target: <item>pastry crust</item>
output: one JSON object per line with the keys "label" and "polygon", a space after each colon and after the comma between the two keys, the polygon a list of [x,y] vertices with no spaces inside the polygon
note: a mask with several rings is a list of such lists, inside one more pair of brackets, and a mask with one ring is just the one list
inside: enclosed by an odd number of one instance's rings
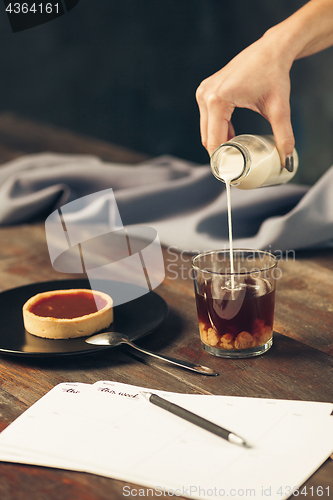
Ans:
{"label": "pastry crust", "polygon": [[[57,290],[38,294],[30,298],[23,306],[23,317],[25,329],[32,334],[39,337],[54,339],[64,339],[73,338],[91,335],[109,326],[113,321],[113,301],[111,297],[103,292],[86,289],[71,289],[69,290]],[[82,294],[89,294],[102,302],[102,308],[97,311],[71,318],[65,318],[50,316],[38,315],[32,312],[36,306],[46,300],[50,300],[54,297],[66,299],[66,296],[79,299]]]}

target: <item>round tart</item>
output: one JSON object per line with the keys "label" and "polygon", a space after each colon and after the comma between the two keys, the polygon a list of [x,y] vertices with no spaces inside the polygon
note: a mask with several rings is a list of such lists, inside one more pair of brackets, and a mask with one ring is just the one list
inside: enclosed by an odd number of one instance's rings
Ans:
{"label": "round tart", "polygon": [[55,339],[66,339],[91,335],[109,326],[113,321],[113,301],[111,297],[103,292],[86,289],[72,289],[68,290],[59,290],[41,293],[30,298],[23,306],[23,317],[25,329],[30,333],[39,337]]}

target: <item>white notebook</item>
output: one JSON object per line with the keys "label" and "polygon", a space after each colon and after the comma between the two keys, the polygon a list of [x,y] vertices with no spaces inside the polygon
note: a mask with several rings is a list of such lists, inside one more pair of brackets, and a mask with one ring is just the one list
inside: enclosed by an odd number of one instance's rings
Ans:
{"label": "white notebook", "polygon": [[[306,481],[333,451],[333,404],[324,403],[203,395],[191,395],[159,391],[108,381],[102,381],[94,384],[62,383],[55,387],[20,416],[0,434],[0,460],[88,472],[125,481],[130,484],[124,487],[124,496],[148,496],[148,489],[170,496],[183,496],[196,499],[260,497],[280,500],[287,498]],[[243,437],[250,444],[248,448],[233,444],[150,403],[139,393],[143,390],[148,390],[210,420]],[[139,485],[134,492],[132,483]]]}

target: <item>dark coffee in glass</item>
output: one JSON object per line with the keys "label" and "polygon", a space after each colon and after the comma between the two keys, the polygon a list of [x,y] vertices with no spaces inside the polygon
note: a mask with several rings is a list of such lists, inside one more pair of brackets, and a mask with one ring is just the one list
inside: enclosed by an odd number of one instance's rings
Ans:
{"label": "dark coffee in glass", "polygon": [[273,328],[275,297],[275,282],[274,269],[276,269],[277,259],[266,252],[237,250],[234,254],[234,273],[230,273],[230,258],[228,252],[211,252],[207,254],[201,254],[193,259],[193,265],[195,281],[195,290],[200,336],[204,349],[212,354],[223,357],[247,357],[261,354],[271,347],[273,340]]}

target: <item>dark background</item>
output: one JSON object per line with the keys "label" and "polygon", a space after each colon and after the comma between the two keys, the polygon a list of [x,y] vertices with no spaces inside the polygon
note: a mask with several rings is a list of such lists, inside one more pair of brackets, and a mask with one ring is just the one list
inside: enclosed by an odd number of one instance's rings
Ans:
{"label": "dark background", "polygon": [[[154,155],[169,154],[200,163],[208,163],[208,156],[201,144],[199,132],[199,115],[194,93],[202,80],[218,70],[240,51],[261,36],[268,28],[282,20],[303,5],[304,1],[294,0],[82,0],[68,13],[49,23],[13,34],[4,7],[0,5],[0,111],[12,111],[28,117],[87,134]],[[300,168],[295,181],[312,184],[333,164],[333,48],[296,62],[292,69],[292,119],[300,161]],[[270,133],[270,127],[262,117],[248,110],[235,110],[233,121],[237,133]]]}

